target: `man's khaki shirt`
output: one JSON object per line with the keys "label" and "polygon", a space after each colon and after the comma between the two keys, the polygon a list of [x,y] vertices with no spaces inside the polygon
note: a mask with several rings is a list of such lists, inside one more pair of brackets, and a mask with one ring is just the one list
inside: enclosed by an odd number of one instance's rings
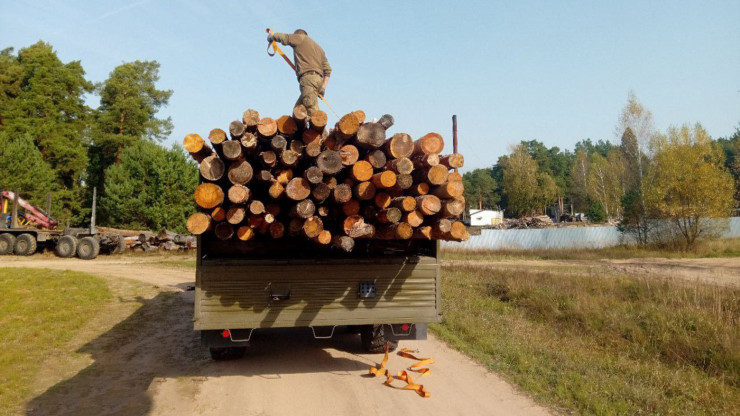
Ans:
{"label": "man's khaki shirt", "polygon": [[325,77],[331,76],[331,68],[325,54],[324,50],[314,41],[309,36],[301,34],[296,34],[274,33],[275,40],[285,45],[289,45],[293,48],[294,56],[294,63],[296,67],[296,73],[299,79],[305,72],[313,71]]}

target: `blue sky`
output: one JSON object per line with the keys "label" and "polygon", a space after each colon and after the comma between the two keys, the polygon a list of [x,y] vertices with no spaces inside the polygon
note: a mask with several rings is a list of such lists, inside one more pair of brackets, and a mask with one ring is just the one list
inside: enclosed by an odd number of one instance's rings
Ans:
{"label": "blue sky", "polygon": [[615,140],[616,121],[630,91],[653,113],[656,127],[663,131],[670,125],[700,122],[714,138],[731,135],[740,123],[740,1],[517,1],[423,2],[401,1],[166,1],[149,0],[126,2],[100,1],[0,0],[0,47],[21,48],[41,40],[51,43],[63,61],[80,60],[90,81],[104,81],[117,64],[135,60],[156,60],[161,63],[159,88],[175,90],[169,104],[160,114],[172,117],[175,127],[167,144],[178,142],[191,131],[204,135],[214,127],[225,128],[247,108],[257,109],[261,115],[276,117],[290,112],[298,94],[297,82],[284,61],[266,55],[265,27],[287,32],[302,27],[324,48],[334,70],[326,97],[339,114],[362,108],[371,118],[390,112],[397,121],[391,132],[407,132],[416,138],[432,130],[443,134],[451,152],[451,115],[458,114],[460,150],[466,157],[466,169],[492,166],[511,144],[533,139],[568,150],[580,139]]}

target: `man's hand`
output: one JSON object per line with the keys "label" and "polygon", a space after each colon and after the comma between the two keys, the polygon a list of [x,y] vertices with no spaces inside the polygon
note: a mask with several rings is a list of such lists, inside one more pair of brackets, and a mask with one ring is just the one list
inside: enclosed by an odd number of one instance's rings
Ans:
{"label": "man's hand", "polygon": [[319,92],[319,95],[324,96],[325,96],[325,88],[322,87]]}
{"label": "man's hand", "polygon": [[271,34],[270,33],[267,37],[267,41],[270,43],[274,42],[275,40],[274,36]]}

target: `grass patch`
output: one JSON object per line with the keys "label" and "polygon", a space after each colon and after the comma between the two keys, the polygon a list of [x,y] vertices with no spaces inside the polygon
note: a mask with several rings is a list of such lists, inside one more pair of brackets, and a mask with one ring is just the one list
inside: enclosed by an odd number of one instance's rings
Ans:
{"label": "grass patch", "polygon": [[580,414],[610,415],[719,414],[740,414],[740,290],[691,283],[641,279],[594,270],[591,276],[566,276],[556,273],[520,270],[514,274],[509,271],[471,267],[444,267],[443,272],[443,322],[432,327],[435,333],[455,347],[467,353],[546,403]]}
{"label": "grass patch", "polygon": [[0,300],[0,385],[0,414],[18,414],[22,412],[22,404],[29,398],[34,378],[46,357],[55,351],[63,348],[76,334],[111,298],[105,280],[79,272],[38,269],[12,269],[0,269],[0,287],[4,288]]}
{"label": "grass patch", "polygon": [[467,250],[446,248],[441,250],[441,258],[445,260],[467,260],[490,261],[523,260],[590,260],[613,259],[650,258],[703,258],[740,257],[740,239],[718,239],[698,242],[696,247],[691,251],[683,251],[665,248],[651,247],[642,248],[635,246],[620,246],[598,249],[528,250]]}

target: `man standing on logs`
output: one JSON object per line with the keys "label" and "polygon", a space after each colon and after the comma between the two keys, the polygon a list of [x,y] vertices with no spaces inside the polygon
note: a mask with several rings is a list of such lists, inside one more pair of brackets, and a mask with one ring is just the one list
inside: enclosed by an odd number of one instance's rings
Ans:
{"label": "man standing on logs", "polygon": [[302,104],[306,107],[309,116],[319,109],[318,104],[318,93],[323,96],[328,83],[331,72],[331,68],[324,51],[315,41],[308,36],[306,30],[298,29],[293,34],[277,33],[268,36],[268,42],[276,41],[293,48],[295,68],[300,87],[300,96],[295,105]]}

